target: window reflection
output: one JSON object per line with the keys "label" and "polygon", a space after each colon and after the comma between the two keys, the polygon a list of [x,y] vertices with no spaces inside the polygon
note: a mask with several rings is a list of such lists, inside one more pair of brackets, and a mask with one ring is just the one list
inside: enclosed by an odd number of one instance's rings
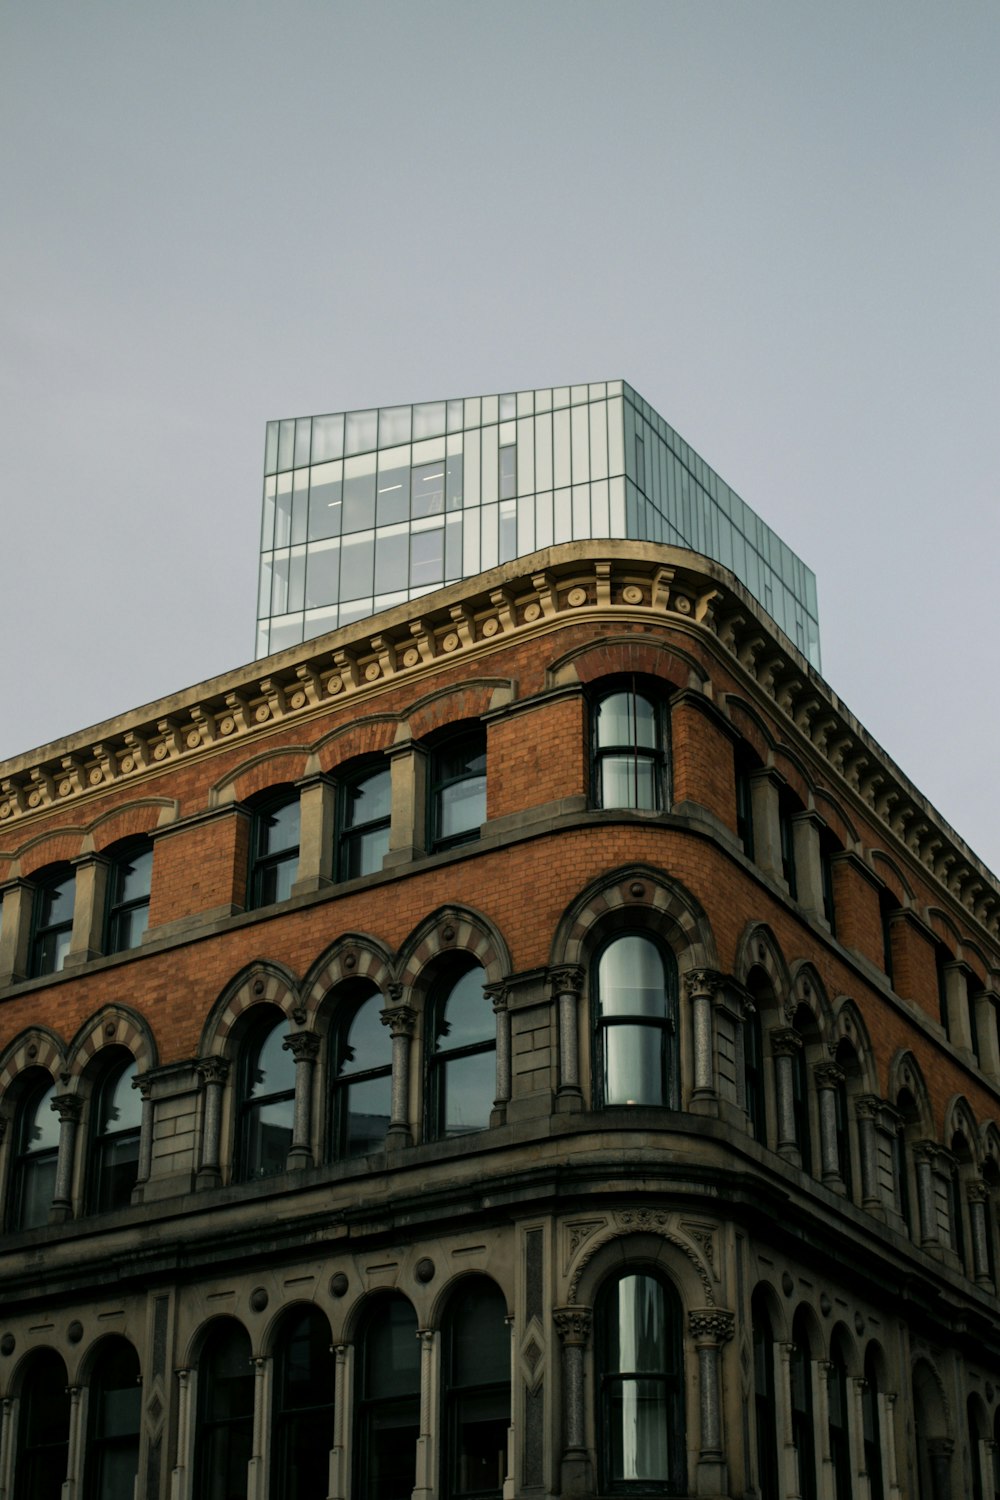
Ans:
{"label": "window reflection", "polygon": [[468,970],[433,999],[433,1049],[430,1061],[431,1114],[438,1138],[456,1136],[488,1128],[496,1090],[495,1038],[496,1028],[492,1008],[483,991],[484,971],[478,965]]}
{"label": "window reflection", "polygon": [[358,1006],[348,1024],[335,1035],[336,1073],[334,1091],[334,1149],[340,1157],[363,1156],[383,1148],[391,1117],[391,1036],[381,1020],[383,996],[374,992]]}
{"label": "window reflection", "polygon": [[293,1056],[283,1045],[285,1036],[284,1017],[279,1014],[274,1020],[267,1019],[261,1022],[251,1036],[242,1060],[240,1179],[246,1181],[284,1172],[293,1136],[295,1077]]}
{"label": "window reflection", "polygon": [[370,1500],[405,1500],[414,1488],[416,1474],[416,1446],[420,1428],[420,1370],[416,1315],[411,1304],[400,1294],[394,1293],[374,1299],[359,1334],[356,1367],[356,1442],[352,1493]]}
{"label": "window reflection", "polygon": [[596,1308],[600,1393],[601,1458],[605,1487],[625,1492],[646,1493],[644,1486],[653,1485],[661,1492],[677,1493],[684,1467],[683,1416],[680,1375],[679,1308],[677,1296],[655,1275],[626,1272],[601,1289]]}

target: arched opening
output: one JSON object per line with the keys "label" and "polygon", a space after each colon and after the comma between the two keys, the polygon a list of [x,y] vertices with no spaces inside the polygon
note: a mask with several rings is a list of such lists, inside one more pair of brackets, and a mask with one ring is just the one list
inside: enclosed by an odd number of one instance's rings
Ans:
{"label": "arched opening", "polygon": [[279,1174],[285,1171],[293,1136],[295,1080],[295,1063],[290,1051],[284,1048],[286,1019],[276,1007],[267,1006],[251,1021],[240,1050],[238,1073],[238,1114],[236,1179],[244,1182]]}
{"label": "arched opening", "polygon": [[356,1392],[353,1494],[369,1500],[397,1500],[408,1497],[415,1483],[416,1446],[420,1428],[420,1363],[416,1313],[403,1294],[392,1292],[372,1298],[358,1332],[355,1371]]}
{"label": "arched opening", "polygon": [[84,1492],[86,1500],[132,1500],[139,1460],[141,1405],[140,1367],[137,1352],[127,1340],[116,1336],[108,1339],[100,1349],[89,1379],[88,1426]]}
{"label": "arched opening", "polygon": [[813,1373],[813,1353],[807,1315],[803,1308],[799,1308],[793,1321],[790,1373],[792,1420],[792,1436],[795,1449],[798,1480],[798,1493],[802,1500],[818,1500],[814,1414]]}
{"label": "arched opening", "polygon": [[14,1481],[14,1500],[61,1500],[63,1484],[67,1476],[70,1411],[70,1401],[66,1368],[59,1355],[48,1349],[39,1349],[29,1356],[21,1378],[18,1442]]}
{"label": "arched opening", "polygon": [[598,1451],[602,1493],[631,1495],[682,1494],[685,1484],[685,1441],[680,1300],[674,1288],[657,1270],[626,1269],[601,1285],[595,1303],[595,1343],[597,1363]]}
{"label": "arched opening", "polygon": [[88,1162],[88,1208],[95,1213],[112,1211],[129,1206],[138,1173],[142,1105],[139,1093],[133,1086],[136,1076],[136,1063],[132,1055],[117,1047],[105,1058],[91,1098],[90,1143]]}
{"label": "arched opening", "polygon": [[595,1050],[595,1081],[599,1102],[604,1105],[646,1105],[679,1107],[676,964],[672,956],[653,938],[645,933],[627,932],[614,936],[599,952],[595,966],[593,990],[596,1021]]}
{"label": "arched opening", "polygon": [[391,1119],[391,1037],[381,1019],[384,1002],[379,991],[370,990],[357,996],[341,998],[334,1018],[330,1043],[334,1077],[332,1087],[331,1112],[332,1156],[341,1159],[363,1156],[382,1149]]}
{"label": "arched opening", "polygon": [[198,1404],[195,1458],[195,1500],[245,1500],[248,1484],[248,1467],[252,1454],[254,1403],[254,1379],[250,1338],[243,1326],[232,1319],[220,1319],[209,1332],[198,1363]]}
{"label": "arched opening", "polygon": [[754,1397],[757,1470],[756,1479],[757,1493],[763,1497],[777,1496],[779,1492],[778,1441],[778,1415],[775,1374],[774,1333],[766,1293],[759,1286],[752,1296],[751,1308],[754,1367]]}
{"label": "arched opening", "polygon": [[479,964],[469,963],[457,973],[450,965],[435,979],[428,997],[427,1065],[428,1121],[430,1135],[440,1140],[487,1129],[496,1094],[496,1020],[484,990],[485,972]]}
{"label": "arched opening", "polygon": [[291,1309],[282,1319],[275,1345],[272,1437],[271,1500],[325,1500],[328,1493],[330,1452],[332,1444],[335,1366],[329,1323],[318,1310],[307,1305]]}
{"label": "arched opening", "polygon": [[443,1322],[443,1398],[444,1440],[442,1458],[442,1491],[450,1500],[500,1500],[507,1471],[507,1441],[511,1415],[510,1342],[505,1298],[495,1283],[483,1276],[463,1279],[450,1298]]}
{"label": "arched opening", "polygon": [[52,1107],[56,1085],[48,1073],[37,1070],[23,1080],[14,1126],[14,1150],[8,1208],[8,1227],[13,1231],[33,1229],[47,1224],[55,1190],[59,1135],[59,1120]]}

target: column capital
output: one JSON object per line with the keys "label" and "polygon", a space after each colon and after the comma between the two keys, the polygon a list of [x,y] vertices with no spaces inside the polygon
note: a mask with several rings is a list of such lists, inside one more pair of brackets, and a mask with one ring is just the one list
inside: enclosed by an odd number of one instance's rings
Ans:
{"label": "column capital", "polygon": [[213,1084],[224,1085],[230,1072],[230,1062],[227,1058],[213,1056],[196,1060],[196,1069],[205,1086]]}
{"label": "column capital", "polygon": [[990,1197],[990,1190],[987,1184],[981,1179],[976,1178],[969,1181],[966,1185],[966,1196],[969,1202],[985,1203]]}
{"label": "column capital", "polygon": [[733,1337],[735,1318],[733,1312],[720,1308],[691,1309],[688,1315],[689,1333],[699,1345],[718,1346],[723,1344]]}
{"label": "column capital", "polygon": [[706,996],[712,999],[725,982],[725,976],[716,970],[705,968],[698,968],[687,972],[684,976],[684,984],[688,998],[692,1000],[699,997]]}
{"label": "column capital", "polygon": [[817,1087],[824,1090],[833,1090],[839,1087],[845,1080],[845,1072],[834,1062],[823,1062],[814,1067],[813,1074]]}
{"label": "column capital", "polygon": [[914,1141],[911,1148],[914,1161],[926,1163],[932,1167],[947,1153],[935,1142],[928,1139]]}
{"label": "column capital", "polygon": [[553,1309],[553,1320],[562,1344],[569,1347],[575,1346],[584,1348],[589,1340],[592,1323],[592,1310],[589,1306],[577,1305],[567,1305]]}
{"label": "column capital", "polygon": [[380,1011],[380,1022],[389,1028],[390,1032],[393,1037],[399,1036],[412,1037],[415,1030],[417,1015],[415,1010],[409,1006],[397,1003]]}
{"label": "column capital", "polygon": [[483,986],[483,994],[491,1002],[493,1011],[498,1014],[507,1010],[509,991],[509,985],[505,980]]}
{"label": "column capital", "polygon": [[553,967],[548,970],[547,978],[553,990],[557,994],[567,993],[580,994],[583,988],[585,972],[582,966],[574,965],[562,965]]}
{"label": "column capital", "polygon": [[802,1050],[803,1040],[799,1033],[792,1027],[776,1027],[769,1032],[772,1054],[776,1056],[794,1056]]}
{"label": "column capital", "polygon": [[77,1094],[64,1093],[55,1095],[51,1102],[51,1108],[59,1117],[61,1123],[68,1122],[78,1123],[82,1115],[83,1105],[83,1099]]}
{"label": "column capital", "polygon": [[292,1033],[282,1041],[282,1050],[287,1050],[291,1052],[296,1063],[306,1060],[311,1061],[317,1057],[320,1049],[321,1039],[316,1033],[308,1031],[300,1031]]}
{"label": "column capital", "polygon": [[854,1103],[855,1114],[858,1118],[873,1119],[877,1118],[884,1103],[878,1095],[862,1095],[855,1098]]}

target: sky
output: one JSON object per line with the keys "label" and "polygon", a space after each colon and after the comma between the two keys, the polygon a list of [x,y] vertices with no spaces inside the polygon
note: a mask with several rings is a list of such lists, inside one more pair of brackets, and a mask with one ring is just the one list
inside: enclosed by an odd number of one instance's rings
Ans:
{"label": "sky", "polygon": [[993,561],[999,538],[995,449],[1000,401],[1000,7],[992,0],[655,0],[462,0],[173,0],[166,6],[123,0],[0,0],[0,650],[0,757],[12,756],[248,661],[253,656],[263,432],[268,418],[624,377],[817,572],[825,678],[872,734],[988,866],[1000,871]]}

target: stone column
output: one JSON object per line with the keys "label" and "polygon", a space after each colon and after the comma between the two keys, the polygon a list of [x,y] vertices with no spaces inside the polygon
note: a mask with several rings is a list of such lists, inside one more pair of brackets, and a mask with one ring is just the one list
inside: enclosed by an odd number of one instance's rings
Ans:
{"label": "stone column", "polygon": [[141,1118],[137,1186],[146,1183],[151,1175],[153,1140],[153,1107],[151,1095],[152,1081],[148,1073],[133,1079],[132,1087],[139,1090],[141,1097]]}
{"label": "stone column", "polygon": [[30,940],[34,887],[26,882],[17,880],[0,888],[1,903],[0,908],[0,989],[27,977],[30,957]]}
{"label": "stone column", "polygon": [[197,1061],[197,1070],[203,1082],[205,1099],[202,1129],[201,1163],[198,1169],[196,1184],[197,1188],[209,1188],[221,1185],[220,1149],[221,1145],[221,1125],[223,1092],[230,1069],[229,1060],[219,1057],[210,1057]]}
{"label": "stone column", "polygon": [[692,1099],[715,1099],[714,1059],[712,1009],[714,997],[722,981],[722,976],[713,970],[697,969],[685,975],[685,986],[692,1009],[692,1026],[694,1062]]}
{"label": "stone column", "polygon": [[409,1120],[409,1070],[410,1044],[416,1027],[416,1013],[413,1007],[400,1003],[401,987],[395,984],[388,987],[393,1002],[380,1013],[381,1022],[389,1028],[392,1040],[391,1117],[387,1137],[387,1149],[412,1144],[412,1135]]}
{"label": "stone column", "polygon": [[295,1088],[293,1122],[293,1140],[288,1154],[287,1165],[289,1170],[302,1169],[312,1165],[313,1157],[311,1142],[312,1114],[312,1089],[314,1065],[320,1049],[320,1038],[313,1031],[292,1032],[282,1043],[282,1049],[291,1051],[295,1064]]}
{"label": "stone column", "polygon": [[932,1492],[932,1500],[953,1500],[953,1493],[951,1485],[951,1460],[955,1445],[953,1439],[945,1437],[928,1440],[927,1446]]}
{"label": "stone column", "polygon": [[192,1395],[191,1368],[181,1368],[176,1371],[178,1386],[177,1411],[177,1442],[176,1449],[177,1461],[172,1471],[171,1482],[171,1500],[188,1500],[191,1487],[188,1478],[193,1449]]}
{"label": "stone column", "polygon": [[918,1213],[921,1245],[937,1247],[940,1243],[939,1239],[933,1178],[933,1162],[937,1154],[937,1147],[933,1142],[921,1141],[914,1144],[913,1155],[915,1161],[918,1196]]}
{"label": "stone column", "polygon": [[484,986],[484,995],[491,1001],[496,1021],[496,1096],[491,1124],[503,1123],[506,1117],[506,1107],[511,1097],[512,1082],[511,1025],[508,1004],[508,987],[504,982]]}
{"label": "stone column", "polygon": [[943,970],[948,1016],[948,1039],[957,1047],[972,1050],[972,1040],[969,1018],[969,1005],[967,977],[969,972],[968,966],[962,960],[954,960],[944,964]]}
{"label": "stone column", "polygon": [[73,1177],[77,1132],[82,1113],[82,1099],[77,1094],[57,1094],[52,1098],[51,1107],[58,1114],[60,1123],[56,1173],[52,1204],[49,1216],[50,1223],[64,1222],[73,1217]]}
{"label": "stone column", "polygon": [[776,1399],[780,1402],[779,1431],[783,1435],[782,1466],[784,1477],[784,1496],[798,1496],[798,1456],[793,1436],[791,1377],[791,1361],[795,1348],[792,1342],[783,1342],[777,1346],[779,1359],[779,1371],[780,1381]]}
{"label": "stone column", "polygon": [[300,830],[299,854],[296,879],[292,887],[292,895],[316,892],[331,884],[334,878],[335,823],[336,789],[325,776],[318,775],[299,782]]}
{"label": "stone column", "polygon": [[11,1488],[16,1428],[16,1404],[12,1397],[4,1397],[0,1402],[0,1500],[7,1500],[11,1493]]}
{"label": "stone column", "polygon": [[271,1359],[267,1357],[254,1357],[251,1362],[255,1370],[252,1453],[248,1466],[247,1500],[265,1500],[267,1488],[271,1426],[269,1416],[270,1407]]}
{"label": "stone column", "polygon": [[335,1374],[333,1428],[333,1439],[330,1464],[329,1485],[330,1500],[345,1500],[347,1493],[347,1436],[350,1416],[349,1395],[351,1388],[351,1363],[349,1346],[341,1344],[334,1347],[335,1361]]}
{"label": "stone column", "polygon": [[828,926],[825,909],[820,839],[821,830],[826,826],[823,819],[814,811],[803,811],[792,815],[791,822],[798,902],[810,917]]}
{"label": "stone column", "polygon": [[561,1490],[564,1495],[590,1495],[593,1487],[590,1459],[586,1446],[586,1430],[584,1404],[584,1354],[591,1332],[592,1310],[587,1306],[568,1305],[553,1309],[554,1322],[563,1347],[563,1453],[561,1467]]}
{"label": "stone column", "polygon": [[568,965],[550,969],[548,977],[557,1006],[559,1042],[559,1075],[557,1091],[557,1108],[565,1111],[582,1108],[582,1094],[579,1065],[579,1006],[584,980],[583,967]]}
{"label": "stone column", "polygon": [[105,915],[107,906],[107,889],[110,870],[109,862],[99,855],[91,854],[71,861],[75,873],[73,919],[70,946],[65,959],[65,967],[69,968],[89,961],[103,952]]}
{"label": "stone column", "polygon": [[977,993],[974,999],[979,1049],[979,1057],[981,1069],[995,1084],[1000,1083],[1000,1033],[998,1033],[998,1009],[1000,998],[993,990],[983,989]]}
{"label": "stone column", "polygon": [[389,850],[384,860],[385,867],[406,863],[425,852],[427,847],[426,752],[408,738],[409,730],[404,726],[403,731],[407,737],[389,750],[391,782],[391,805]]}
{"label": "stone column", "polygon": [[778,1152],[796,1165],[802,1166],[801,1154],[796,1136],[794,1105],[793,1059],[803,1045],[801,1037],[793,1028],[777,1028],[770,1031],[771,1051],[775,1061],[775,1073],[778,1133],[777,1140]]}
{"label": "stone column", "polygon": [[733,1336],[735,1316],[722,1308],[694,1309],[689,1312],[689,1331],[696,1347],[699,1371],[700,1448],[698,1486],[698,1493],[723,1494],[728,1490],[722,1424],[721,1389],[721,1351],[723,1344]]}
{"label": "stone column", "polygon": [[83,1460],[83,1446],[81,1402],[83,1388],[73,1385],[68,1388],[70,1403],[67,1454],[67,1475],[62,1488],[61,1500],[76,1500],[82,1476]]}
{"label": "stone column", "polygon": [[846,1187],[840,1165],[837,1136],[837,1091],[843,1084],[845,1077],[843,1070],[833,1063],[824,1063],[814,1067],[813,1074],[819,1097],[821,1164],[822,1182],[841,1194],[846,1194]]}
{"label": "stone column", "polygon": [[876,1120],[884,1102],[876,1095],[866,1095],[855,1099],[855,1115],[858,1127],[861,1180],[862,1207],[871,1213],[882,1213],[883,1206],[879,1188],[876,1137]]}
{"label": "stone column", "polygon": [[987,1185],[981,1180],[974,1180],[968,1183],[966,1191],[969,1208],[975,1282],[985,1288],[993,1288],[993,1277],[991,1273],[988,1240],[989,1229],[986,1208],[990,1195]]}
{"label": "stone column", "polygon": [[434,1500],[438,1489],[438,1478],[435,1448],[436,1415],[438,1406],[437,1393],[437,1338],[433,1329],[421,1329],[416,1333],[420,1343],[420,1429],[417,1443],[416,1464],[416,1481],[412,1494],[412,1500]]}
{"label": "stone column", "polygon": [[897,1465],[895,1419],[896,1393],[886,1393],[878,1398],[882,1404],[880,1411],[880,1435],[882,1436],[885,1460],[885,1470],[889,1488],[888,1492],[889,1500],[900,1500],[901,1494]]}
{"label": "stone column", "polygon": [[760,869],[784,885],[779,810],[779,789],[783,780],[777,772],[770,768],[758,768],[750,773],[749,777],[754,837],[754,861]]}
{"label": "stone column", "polygon": [[[848,1390],[851,1409],[849,1423],[849,1448],[851,1459],[852,1471],[860,1476],[867,1474],[864,1447],[864,1418],[863,1395],[867,1383],[863,1377],[848,1377]],[[881,1453],[882,1445],[880,1442],[877,1462],[881,1463]]]}

